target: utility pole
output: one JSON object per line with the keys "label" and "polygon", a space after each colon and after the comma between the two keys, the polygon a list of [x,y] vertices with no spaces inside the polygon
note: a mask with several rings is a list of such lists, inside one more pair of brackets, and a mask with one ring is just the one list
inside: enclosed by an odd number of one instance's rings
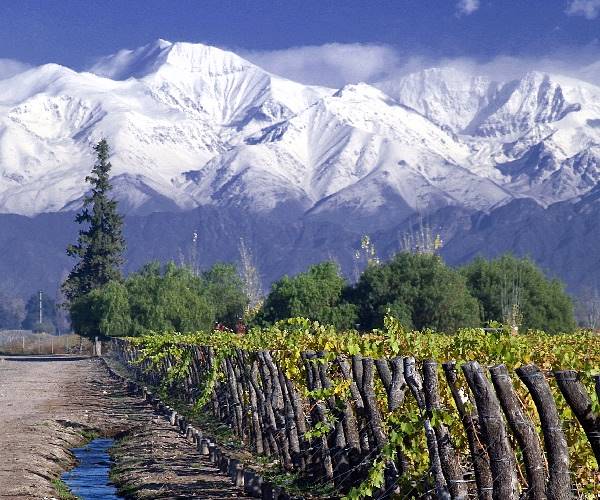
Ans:
{"label": "utility pole", "polygon": [[40,328],[42,323],[43,318],[42,311],[42,295],[43,293],[40,289],[39,294],[39,320]]}

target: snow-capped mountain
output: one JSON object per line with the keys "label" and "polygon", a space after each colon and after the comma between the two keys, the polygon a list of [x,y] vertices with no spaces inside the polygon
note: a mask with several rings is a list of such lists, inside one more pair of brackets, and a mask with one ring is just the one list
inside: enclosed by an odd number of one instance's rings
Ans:
{"label": "snow-capped mountain", "polygon": [[450,263],[461,263],[478,254],[491,255],[507,250],[533,257],[543,266],[566,280],[571,290],[600,282],[598,257],[600,200],[600,88],[566,76],[534,72],[503,82],[451,68],[436,68],[374,84],[355,84],[336,89],[303,85],[272,74],[230,52],[205,45],[160,41],[103,58],[87,71],[79,72],[53,64],[15,70],[0,80],[0,285],[26,297],[41,287],[52,291],[72,266],[63,249],[77,237],[70,211],[78,208],[87,186],[84,180],[94,162],[92,146],[105,136],[112,148],[113,182],[125,220],[128,272],[153,258],[163,261],[187,256],[191,235],[199,230],[198,251],[204,266],[219,260],[236,261],[238,240],[243,237],[254,249],[266,284],[286,273],[302,272],[308,263],[334,258],[349,276],[355,264],[353,255],[363,233],[370,234],[383,258],[398,250],[421,216],[444,237],[443,256]]}
{"label": "snow-capped mountain", "polygon": [[426,214],[447,206],[486,211],[517,198],[530,197],[542,205],[583,197],[600,179],[600,88],[568,77],[531,72],[516,80],[501,82],[451,69],[430,69],[392,81],[347,86],[339,90],[303,85],[271,74],[231,52],[199,44],[158,42],[103,58],[85,73],[52,64],[32,68],[0,81],[0,212],[29,215],[77,208],[86,189],[84,179],[94,161],[91,146],[105,136],[111,145],[115,191],[124,212],[139,213],[186,210],[208,205],[238,208],[257,213],[275,213],[288,217],[305,216],[384,228],[417,212]]}
{"label": "snow-capped mountain", "polygon": [[0,81],[0,212],[31,214],[76,207],[85,190],[84,178],[93,162],[90,146],[102,137],[107,137],[113,150],[114,182],[127,211],[145,212],[195,207],[198,202],[187,197],[183,186],[189,182],[185,172],[199,169],[214,157],[224,153],[247,135],[302,111],[330,91],[298,84],[269,74],[232,53],[212,47],[160,41],[135,51],[124,51],[102,60],[89,72],[78,73],[57,65],[44,65]]}

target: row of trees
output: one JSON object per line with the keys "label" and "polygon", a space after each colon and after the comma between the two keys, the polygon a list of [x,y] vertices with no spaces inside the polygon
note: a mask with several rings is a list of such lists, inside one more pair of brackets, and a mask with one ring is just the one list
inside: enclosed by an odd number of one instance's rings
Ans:
{"label": "row of trees", "polygon": [[391,314],[412,330],[429,328],[439,331],[453,331],[462,327],[475,327],[497,322],[527,329],[544,329],[550,332],[569,331],[575,328],[573,304],[558,280],[549,280],[531,260],[506,255],[494,260],[475,259],[472,263],[458,269],[448,267],[438,255],[403,252],[398,254],[386,263],[373,263],[367,266],[355,285],[350,285],[341,277],[337,266],[330,262],[314,265],[306,272],[291,278],[287,276],[273,284],[272,288],[256,318],[258,323],[267,324],[289,317],[303,316],[325,323],[333,324],[340,329],[359,327],[363,329],[382,327],[385,314]]}
{"label": "row of trees", "polygon": [[71,316],[73,324],[79,333],[86,336],[136,336],[149,331],[181,331],[207,330],[218,324],[232,329],[240,319],[247,304],[241,280],[234,266],[226,264],[218,264],[198,275],[190,267],[179,267],[172,262],[162,267],[158,263],[151,263],[122,280],[113,280],[73,301],[71,307]]}
{"label": "row of trees", "polygon": [[[286,276],[273,284],[270,292],[250,320],[252,324],[264,326],[286,318],[301,316],[343,329],[357,328],[367,330],[383,326],[384,315],[391,314],[410,329],[432,329],[437,331],[452,332],[459,328],[484,326],[494,322],[513,324],[523,329],[543,329],[550,332],[574,330],[573,304],[560,283],[549,279],[529,260],[506,256],[491,261],[478,259],[459,269],[448,267],[438,255],[404,253],[397,255],[388,262],[369,265],[355,285],[350,285],[340,274],[338,266],[331,262],[320,263],[293,277]],[[73,301],[71,308],[72,321],[79,333],[89,336],[99,335],[134,336],[150,331],[189,331],[210,329],[217,324],[234,330],[248,309],[249,301],[242,279],[232,264],[217,264],[200,274],[190,267],[152,263],[124,279],[111,281]]]}
{"label": "row of trees", "polygon": [[[475,327],[494,321],[508,323],[514,327],[546,329],[551,332],[572,330],[575,326],[572,303],[559,281],[548,280],[532,261],[507,256],[491,261],[479,259],[460,269],[449,268],[434,251],[425,253],[401,252],[384,264],[374,257],[374,249],[367,237],[361,246],[366,262],[366,268],[354,286],[347,283],[334,263],[328,262],[315,265],[294,277],[284,277],[275,283],[252,321],[260,325],[291,317],[302,316],[344,329],[359,327],[366,330],[382,326],[386,313],[395,316],[408,328],[453,331],[461,327]],[[233,328],[249,304],[252,311],[256,303],[256,272],[248,279],[248,269],[243,264],[242,280],[232,265],[218,264],[201,274],[195,268],[179,267],[172,263],[163,268],[157,263],[149,264],[124,280],[120,272],[124,247],[121,218],[115,201],[110,198],[110,169],[108,144],[103,139],[95,147],[97,162],[86,180],[93,186],[75,220],[84,226],[75,245],[69,246],[67,253],[79,259],[63,286],[74,328],[83,335],[136,335],[149,330],[187,331],[210,328],[216,323]],[[241,261],[249,259],[244,247]]]}

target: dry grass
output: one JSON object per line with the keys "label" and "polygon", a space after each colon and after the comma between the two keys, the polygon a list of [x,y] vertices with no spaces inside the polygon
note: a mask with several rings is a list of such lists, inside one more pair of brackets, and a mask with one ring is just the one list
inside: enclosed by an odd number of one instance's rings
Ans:
{"label": "dry grass", "polygon": [[44,333],[33,333],[25,331],[0,331],[0,354],[11,355],[17,355],[22,354],[27,355],[40,354],[44,355],[51,354],[64,354],[71,353],[76,354],[80,353],[80,343],[82,353],[89,354],[91,350],[91,343],[90,341],[75,334],[69,334],[57,336]]}

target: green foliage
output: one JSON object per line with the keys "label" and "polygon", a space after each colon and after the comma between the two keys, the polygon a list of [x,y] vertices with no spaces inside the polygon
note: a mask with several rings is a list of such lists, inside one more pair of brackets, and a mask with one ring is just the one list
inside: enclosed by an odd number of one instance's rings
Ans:
{"label": "green foliage", "polygon": [[54,478],[51,482],[55,490],[56,495],[58,495],[58,499],[63,500],[77,500],[77,497],[71,491],[67,484],[59,478]]}
{"label": "green foliage", "polygon": [[279,320],[294,317],[305,317],[326,324],[330,324],[342,329],[353,328],[356,318],[356,310],[354,306],[343,301],[343,294],[346,287],[346,281],[340,276],[338,266],[331,262],[324,262],[310,267],[307,272],[291,277],[285,276],[273,284],[270,292],[265,301],[262,309],[257,316],[257,323],[271,324]]}
{"label": "green foliage", "polygon": [[229,328],[233,329],[239,319],[243,317],[244,311],[248,304],[248,297],[244,290],[244,284],[235,267],[231,264],[217,263],[210,269],[202,273],[201,277],[203,286],[208,294],[209,299],[214,309],[215,320]]}
{"label": "green foliage", "polygon": [[369,266],[361,276],[353,291],[353,301],[358,307],[360,324],[364,330],[383,326],[384,317],[388,313],[395,317],[407,328],[423,329],[430,328],[440,331],[454,331],[461,327],[475,326],[479,324],[479,310],[477,302],[468,291],[464,278],[459,273],[445,265],[439,256],[431,254],[415,254],[404,252],[398,254],[389,261],[383,264]]}
{"label": "green foliage", "polygon": [[[117,202],[109,197],[112,187],[109,181],[109,174],[111,167],[109,160],[109,147],[107,142],[104,138],[93,148],[97,154],[97,161],[92,170],[92,175],[86,177],[86,181],[91,184],[91,193],[84,197],[83,208],[76,216],[75,221],[85,226],[79,231],[77,244],[68,246],[67,251],[68,255],[79,259],[63,284],[63,291],[70,304],[92,291],[112,281],[117,281],[121,279],[120,267],[123,260],[124,240],[122,234],[122,218],[117,211]],[[77,331],[80,326],[77,322],[72,323]]]}
{"label": "green foliage", "polygon": [[152,331],[173,331],[186,332],[202,329],[210,329],[216,322],[233,327],[236,321],[243,313],[246,301],[241,282],[233,266],[218,263],[199,277],[190,268],[177,266],[170,262],[162,268],[159,263],[150,263],[121,282],[113,281],[73,301],[71,308],[72,321],[79,326],[79,330],[83,335],[124,336],[136,336]]}
{"label": "green foliage", "polygon": [[479,257],[461,269],[461,274],[466,278],[469,291],[479,300],[483,321],[505,321],[503,307],[503,297],[518,296],[519,309],[522,317],[522,329],[541,329],[551,332],[570,331],[575,328],[574,305],[559,281],[546,278],[542,271],[529,259],[519,259],[508,254],[494,260],[489,261]]}
{"label": "green foliage", "polygon": [[158,263],[153,263],[146,266],[139,272],[134,274],[126,280],[126,287],[129,292],[133,334],[138,335],[150,330],[191,331],[198,328],[211,328],[214,317],[214,310],[206,289],[203,285],[202,280],[193,273],[189,268],[178,267],[173,263],[166,264],[162,273]]}
{"label": "green foliage", "polygon": [[131,327],[131,320],[129,312],[128,293],[124,285],[118,282],[110,282],[104,286],[96,289],[81,297],[74,300],[71,304],[70,311],[72,323],[77,325],[78,332],[83,336],[91,337],[97,335],[106,336],[124,334],[132,335],[134,332]]}

